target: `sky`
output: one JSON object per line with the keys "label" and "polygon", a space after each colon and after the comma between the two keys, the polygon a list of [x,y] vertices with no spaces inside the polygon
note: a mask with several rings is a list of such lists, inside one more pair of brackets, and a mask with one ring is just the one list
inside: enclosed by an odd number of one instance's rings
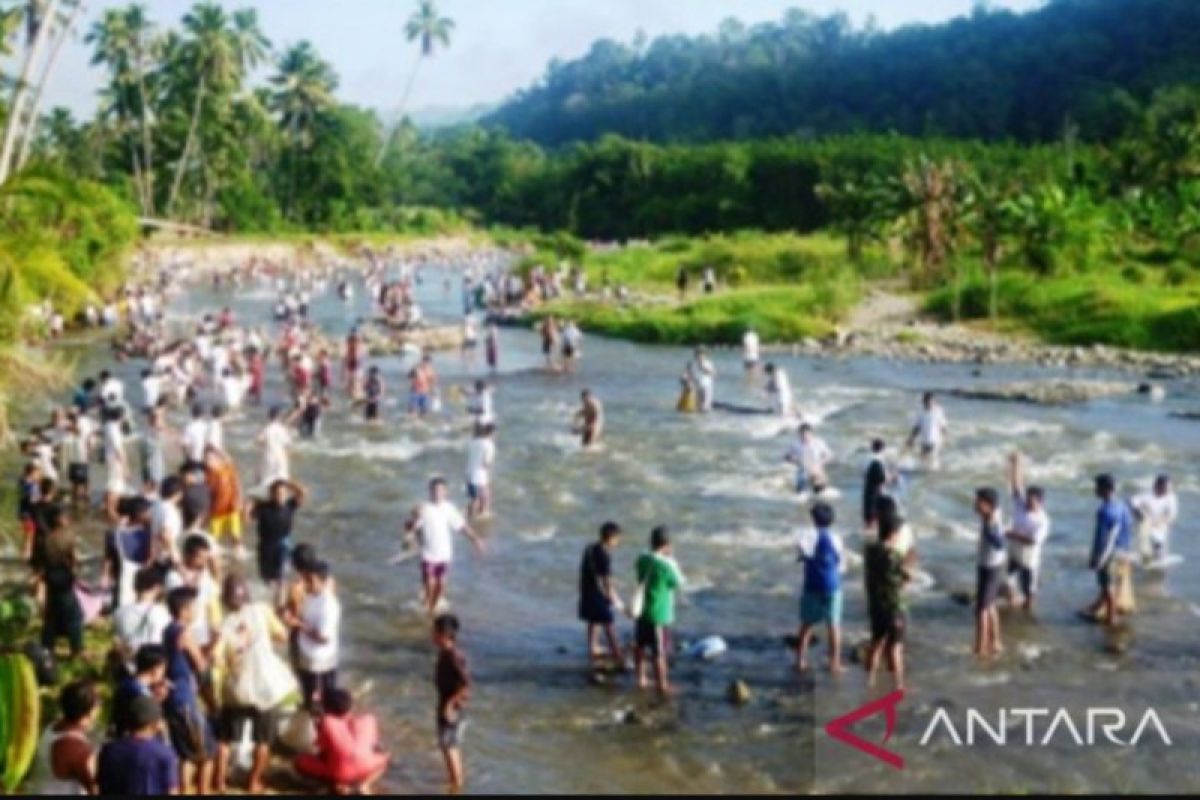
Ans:
{"label": "sky", "polygon": [[[457,22],[451,48],[424,65],[407,108],[416,111],[497,103],[540,78],[551,58],[568,60],[585,54],[594,40],[605,37],[630,42],[640,28],[650,36],[713,32],[721,20],[732,15],[749,24],[781,18],[786,8],[797,7],[821,15],[843,10],[859,25],[871,14],[885,30],[911,22],[937,22],[970,12],[976,0],[439,0],[440,11]],[[278,49],[307,38],[335,68],[341,78],[340,99],[386,112],[395,111],[416,57],[416,49],[403,38],[403,27],[417,0],[224,0],[227,10],[250,5],[258,8],[262,27]],[[67,44],[47,92],[46,107],[66,106],[81,116],[94,111],[96,90],[104,77],[99,68],[89,66],[90,56],[82,35],[107,7],[127,5],[128,0],[86,0],[86,19],[74,41]],[[159,26],[176,25],[193,0],[142,0]],[[1025,11],[1042,5],[1042,0],[990,0],[990,6]]]}

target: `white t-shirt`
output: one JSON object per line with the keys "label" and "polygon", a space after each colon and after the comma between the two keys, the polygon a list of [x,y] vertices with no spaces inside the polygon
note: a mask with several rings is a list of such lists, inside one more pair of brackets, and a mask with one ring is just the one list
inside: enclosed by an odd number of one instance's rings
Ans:
{"label": "white t-shirt", "polygon": [[152,375],[143,379],[141,384],[142,389],[144,408],[152,408],[156,406],[162,394],[162,379],[157,375]]}
{"label": "white t-shirt", "polygon": [[182,447],[189,461],[199,462],[203,460],[204,452],[209,439],[209,425],[207,421],[202,419],[193,419],[185,425],[182,435]]}
{"label": "white t-shirt", "polygon": [[133,654],[142,646],[148,644],[162,645],[164,631],[171,621],[170,615],[164,604],[135,602],[126,604],[115,611],[113,615],[113,630],[116,637],[126,652]]}
{"label": "white t-shirt", "polygon": [[1013,505],[1013,518],[1012,529],[1023,536],[1034,540],[1030,545],[1009,538],[1008,551],[1011,559],[1022,566],[1035,569],[1040,565],[1042,546],[1050,534],[1051,520],[1045,510],[1028,511],[1022,498],[1015,498]]}
{"label": "white t-shirt", "polygon": [[1144,518],[1144,524],[1150,532],[1158,534],[1167,533],[1177,518],[1177,499],[1174,492],[1169,492],[1161,497],[1152,491],[1147,491],[1134,497],[1131,504]]}
{"label": "white t-shirt", "polygon": [[107,401],[111,398],[114,404],[120,404],[124,398],[124,386],[122,382],[114,376],[107,379],[100,388],[100,396]]}
{"label": "white t-shirt", "polygon": [[224,443],[223,426],[220,420],[216,419],[208,420],[207,427],[207,444],[219,450],[224,450]]}
{"label": "white t-shirt", "polygon": [[467,481],[476,486],[488,486],[490,469],[495,457],[495,444],[490,438],[476,437],[471,439],[468,445],[467,462]]}
{"label": "white t-shirt", "polygon": [[752,331],[748,331],[744,336],[743,343],[743,353],[745,362],[757,362],[760,357],[760,339],[756,332]]}
{"label": "white t-shirt", "polygon": [[[218,594],[218,588],[211,572],[206,569],[198,575],[194,587],[197,591],[195,619],[189,629],[195,644],[201,647],[205,646],[211,641],[213,632],[210,614],[214,601]],[[165,587],[168,592],[174,589],[191,585],[179,570],[173,570],[166,576]]]}
{"label": "white t-shirt", "polygon": [[248,387],[247,382],[243,377],[232,375],[221,377],[221,387],[224,404],[228,408],[236,408],[241,405],[243,398]]}
{"label": "white t-shirt", "polygon": [[824,441],[820,437],[812,436],[807,443],[799,439],[795,440],[790,447],[787,454],[788,460],[800,466],[810,475],[819,475],[824,473],[824,466],[832,457],[832,452]]}
{"label": "white t-shirt", "polygon": [[774,373],[773,382],[770,393],[774,404],[774,409],[777,414],[785,415],[792,412],[793,396],[788,375],[781,369],[777,368]]}
{"label": "white t-shirt", "polygon": [[159,500],[154,504],[151,520],[151,532],[153,536],[164,540],[171,552],[174,552],[183,530],[182,515],[178,506],[174,503]]}
{"label": "white t-shirt", "polygon": [[472,394],[469,403],[469,411],[476,419],[481,424],[489,424],[495,421],[494,402],[493,391],[488,389]]}
{"label": "white t-shirt", "polygon": [[124,459],[124,437],[121,427],[121,423],[116,421],[105,422],[103,429],[103,439],[105,463],[111,467]]}
{"label": "white t-shirt", "polygon": [[947,421],[941,406],[935,404],[929,409],[923,409],[918,415],[914,425],[918,430],[918,436],[920,443],[924,446],[939,446],[942,442]]}
{"label": "white t-shirt", "polygon": [[92,444],[97,428],[97,423],[87,416],[82,414],[78,418],[77,426],[78,432],[71,440],[73,445],[70,455],[71,461],[75,463],[88,463],[91,459]]}
{"label": "white t-shirt", "polygon": [[464,528],[466,524],[462,515],[448,500],[440,503],[427,502],[422,504],[417,528],[420,533],[422,545],[422,560],[431,563],[450,563],[453,559],[453,535]]}
{"label": "white t-shirt", "polygon": [[268,482],[278,479],[289,479],[288,456],[287,449],[293,439],[285,425],[277,420],[268,424],[262,433],[263,455],[263,481]]}
{"label": "white t-shirt", "polygon": [[303,631],[298,637],[300,661],[306,670],[317,673],[327,672],[338,667],[341,609],[340,602],[327,587],[321,594],[305,596],[300,611],[300,618],[305,628],[316,629],[325,641],[320,642]]}

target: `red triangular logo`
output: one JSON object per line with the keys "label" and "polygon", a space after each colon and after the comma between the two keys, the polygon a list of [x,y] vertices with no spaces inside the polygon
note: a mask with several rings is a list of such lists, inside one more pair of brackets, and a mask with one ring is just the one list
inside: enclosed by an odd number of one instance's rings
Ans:
{"label": "red triangular logo", "polygon": [[851,726],[865,719],[880,713],[885,714],[886,732],[881,744],[886,744],[891,738],[896,722],[896,708],[903,699],[905,693],[901,690],[897,690],[888,695],[867,704],[854,711],[830,721],[825,728],[826,733],[833,738],[889,765],[897,769],[904,769],[904,759],[900,755],[872,742],[863,739],[849,730]]}

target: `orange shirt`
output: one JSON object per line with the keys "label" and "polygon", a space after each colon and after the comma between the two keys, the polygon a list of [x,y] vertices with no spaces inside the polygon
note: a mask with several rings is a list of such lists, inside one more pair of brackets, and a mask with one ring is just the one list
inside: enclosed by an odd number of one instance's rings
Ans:
{"label": "orange shirt", "polygon": [[211,494],[211,515],[215,518],[240,512],[240,486],[234,465],[230,461],[216,467],[207,469],[207,481]]}

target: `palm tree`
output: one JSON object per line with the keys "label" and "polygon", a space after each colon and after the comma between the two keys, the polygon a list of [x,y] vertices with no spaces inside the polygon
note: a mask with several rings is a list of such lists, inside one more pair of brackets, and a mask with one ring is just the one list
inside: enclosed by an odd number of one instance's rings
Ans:
{"label": "palm tree", "polygon": [[298,152],[312,146],[315,125],[319,114],[333,106],[338,79],[332,67],[320,57],[310,42],[303,41],[285,50],[278,63],[278,72],[269,79],[273,87],[268,98],[268,108],[278,116],[279,124],[285,133],[291,162],[290,181],[284,215],[289,216],[297,182]]}
{"label": "palm tree", "polygon": [[50,34],[52,41],[50,52],[33,92],[28,115],[29,123],[22,141],[16,164],[18,170],[24,167],[29,157],[33,141],[36,137],[38,121],[41,117],[41,107],[46,85],[55,68],[63,46],[70,35],[76,20],[83,8],[83,0],[64,0],[69,8],[50,23],[57,26]]}
{"label": "palm tree", "polygon": [[195,85],[195,91],[187,136],[176,170],[166,207],[168,216],[173,212],[185,174],[195,150],[200,121],[209,93],[226,93],[236,88],[248,72],[261,61],[269,47],[269,42],[259,29],[256,11],[248,9],[235,12],[231,19],[220,6],[212,2],[202,2],[193,7],[183,18],[184,39],[181,46],[181,55]]}
{"label": "palm tree", "polygon": [[12,170],[16,143],[26,116],[27,104],[30,98],[30,83],[36,63],[40,60],[41,53],[49,39],[52,25],[47,22],[55,18],[60,0],[28,0],[24,5],[24,20],[26,27],[26,44],[25,53],[9,106],[2,147],[0,145],[0,185],[6,182]]}
{"label": "palm tree", "polygon": [[451,35],[456,23],[452,19],[441,16],[433,0],[419,0],[418,7],[408,20],[405,27],[405,37],[410,42],[419,42],[420,46],[406,87],[396,114],[396,122],[385,139],[376,158],[376,168],[380,166],[396,134],[423,61],[433,55],[437,45],[449,48]]}
{"label": "palm tree", "polygon": [[144,214],[151,216],[154,212],[154,158],[151,116],[151,103],[147,80],[148,64],[161,49],[161,40],[156,39],[144,5],[133,4],[123,9],[108,9],[88,34],[84,41],[94,46],[93,65],[106,65],[110,73],[110,85],[100,93],[104,101],[101,113],[115,118],[119,128],[127,132],[132,130],[134,117],[138,118],[141,150],[140,155],[134,145],[130,147],[134,173]]}

